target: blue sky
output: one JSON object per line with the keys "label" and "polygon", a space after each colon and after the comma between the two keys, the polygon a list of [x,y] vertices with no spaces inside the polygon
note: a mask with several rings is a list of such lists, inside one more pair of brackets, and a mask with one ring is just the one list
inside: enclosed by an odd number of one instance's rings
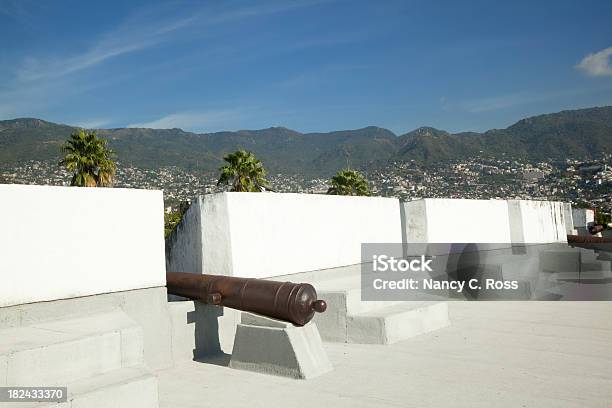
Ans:
{"label": "blue sky", "polygon": [[105,2],[0,0],[0,119],[31,117],[94,128],[134,126],[183,129],[202,132],[283,126],[304,132],[352,129],[373,125],[388,128],[399,134],[423,125],[454,131],[477,130],[506,127],[522,117],[573,108],[612,105],[612,2],[607,1],[330,1],[227,1],[193,2],[109,1]]}

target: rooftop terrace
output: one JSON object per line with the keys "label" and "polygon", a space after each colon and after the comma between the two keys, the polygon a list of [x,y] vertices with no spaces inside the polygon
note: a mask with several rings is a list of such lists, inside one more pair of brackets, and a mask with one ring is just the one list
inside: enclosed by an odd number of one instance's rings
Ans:
{"label": "rooftop terrace", "polygon": [[387,346],[358,344],[324,343],[335,370],[327,374],[307,381],[299,381],[238,370],[219,365],[190,361],[159,373],[160,407],[273,407],[277,406],[296,407],[312,406],[329,407],[547,407],[609,407],[612,400],[612,302],[449,302],[452,326]]}

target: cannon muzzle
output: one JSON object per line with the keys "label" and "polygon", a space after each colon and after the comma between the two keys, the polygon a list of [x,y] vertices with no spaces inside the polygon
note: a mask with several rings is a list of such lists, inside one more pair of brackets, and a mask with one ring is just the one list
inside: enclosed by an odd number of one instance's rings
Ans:
{"label": "cannon muzzle", "polygon": [[177,272],[166,272],[168,293],[207,303],[260,314],[273,318],[288,321],[300,326],[306,325],[314,316],[315,312],[321,313],[325,311],[327,306],[324,300],[318,300],[315,288],[311,284],[272,281],[259,279]]}

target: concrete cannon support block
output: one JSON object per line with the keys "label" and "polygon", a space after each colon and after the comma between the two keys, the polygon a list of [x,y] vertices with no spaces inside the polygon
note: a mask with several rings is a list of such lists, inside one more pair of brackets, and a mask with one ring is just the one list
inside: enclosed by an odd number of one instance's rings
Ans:
{"label": "concrete cannon support block", "polygon": [[299,379],[308,379],[319,376],[332,370],[332,366],[325,351],[316,325],[312,322],[301,327],[288,323],[248,313],[242,313],[241,322],[237,327],[233,350],[229,365],[233,368]]}

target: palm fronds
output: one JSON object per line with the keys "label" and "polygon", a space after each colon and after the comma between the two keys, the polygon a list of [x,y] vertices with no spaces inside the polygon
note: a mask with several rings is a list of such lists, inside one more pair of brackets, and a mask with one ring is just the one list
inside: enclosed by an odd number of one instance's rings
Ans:
{"label": "palm fronds", "polygon": [[71,185],[85,187],[109,187],[113,185],[116,168],[116,166],[113,160],[114,152],[106,146],[107,141],[96,136],[95,132],[90,131],[81,130],[72,134],[66,143],[61,147],[64,157],[59,163],[60,166],[64,166],[68,171],[73,172],[73,176],[71,180]]}
{"label": "palm fronds", "polygon": [[240,192],[260,192],[268,188],[265,178],[266,172],[261,161],[256,158],[253,153],[243,150],[239,150],[235,152],[227,155],[223,159],[228,163],[219,169],[220,175],[217,185],[231,185],[231,191]]}
{"label": "palm fronds", "polygon": [[331,187],[328,189],[327,194],[336,195],[367,196],[371,195],[367,180],[359,172],[349,169],[343,169],[336,174],[331,180]]}

